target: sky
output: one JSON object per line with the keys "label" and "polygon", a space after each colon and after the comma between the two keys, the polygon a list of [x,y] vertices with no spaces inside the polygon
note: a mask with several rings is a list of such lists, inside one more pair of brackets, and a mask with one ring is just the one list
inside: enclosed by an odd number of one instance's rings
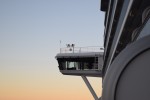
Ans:
{"label": "sky", "polygon": [[[55,58],[56,54],[59,53],[60,43],[61,40],[61,47],[65,47],[67,43],[74,43],[76,47],[93,46],[103,46],[104,20],[104,13],[100,11],[100,0],[0,0],[0,100],[93,100],[93,98],[81,77],[75,76],[68,76],[62,75],[59,71],[57,62]],[[101,78],[88,78],[96,92],[100,96],[101,94]]]}

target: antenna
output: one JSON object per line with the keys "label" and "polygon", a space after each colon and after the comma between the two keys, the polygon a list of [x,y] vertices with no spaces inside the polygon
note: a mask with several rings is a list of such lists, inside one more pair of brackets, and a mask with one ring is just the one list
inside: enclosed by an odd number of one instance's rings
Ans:
{"label": "antenna", "polygon": [[60,45],[59,43],[60,50],[60,54],[61,52],[61,41],[60,39]]}

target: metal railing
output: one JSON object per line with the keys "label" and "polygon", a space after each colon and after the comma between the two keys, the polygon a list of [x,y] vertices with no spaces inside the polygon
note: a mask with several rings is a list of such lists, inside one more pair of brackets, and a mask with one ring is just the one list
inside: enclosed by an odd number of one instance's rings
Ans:
{"label": "metal railing", "polygon": [[60,48],[60,53],[80,53],[93,52],[100,52],[104,51],[104,47],[100,46],[102,47],[98,46],[90,46],[86,47],[68,47]]}

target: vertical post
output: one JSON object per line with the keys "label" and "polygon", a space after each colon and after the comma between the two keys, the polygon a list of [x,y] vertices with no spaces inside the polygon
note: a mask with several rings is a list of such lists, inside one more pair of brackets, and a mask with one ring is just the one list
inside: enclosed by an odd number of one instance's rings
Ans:
{"label": "vertical post", "polygon": [[79,52],[80,54],[81,52],[81,46]]}
{"label": "vertical post", "polygon": [[85,77],[87,76],[81,76],[88,88],[93,96],[95,100],[98,100],[98,97],[90,84],[87,78]]}
{"label": "vertical post", "polygon": [[74,45],[73,47],[73,54],[74,52]]}
{"label": "vertical post", "polygon": [[71,46],[73,50],[73,54],[74,52],[74,50],[75,44],[72,44]]}
{"label": "vertical post", "polygon": [[60,46],[59,44],[60,48],[60,54],[61,52],[61,39],[60,42]]}

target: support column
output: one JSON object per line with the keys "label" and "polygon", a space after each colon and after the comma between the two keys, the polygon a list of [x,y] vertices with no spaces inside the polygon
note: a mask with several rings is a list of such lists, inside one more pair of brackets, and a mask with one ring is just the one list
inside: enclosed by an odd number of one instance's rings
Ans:
{"label": "support column", "polygon": [[91,85],[86,77],[87,76],[81,76],[88,88],[93,96],[95,100],[98,100],[98,97],[93,89]]}

